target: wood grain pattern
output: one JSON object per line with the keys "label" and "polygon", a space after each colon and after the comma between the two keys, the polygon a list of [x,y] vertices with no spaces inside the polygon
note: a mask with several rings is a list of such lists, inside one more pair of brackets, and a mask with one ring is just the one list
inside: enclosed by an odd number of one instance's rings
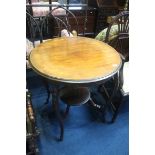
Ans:
{"label": "wood grain pattern", "polygon": [[49,77],[53,78],[69,80],[78,80],[76,81],[83,80],[88,80],[101,78],[109,75],[116,71],[119,67],[121,63],[121,60],[119,55],[116,50],[111,47],[105,43],[102,42],[94,39],[83,37],[67,37],[69,38],[63,37],[65,38],[57,38],[50,40],[47,41],[34,48],[30,54],[29,60],[31,65],[32,65],[32,68]]}

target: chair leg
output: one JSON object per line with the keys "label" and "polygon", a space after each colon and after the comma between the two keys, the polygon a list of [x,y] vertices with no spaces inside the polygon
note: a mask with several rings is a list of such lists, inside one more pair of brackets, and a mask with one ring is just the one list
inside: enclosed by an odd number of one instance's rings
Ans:
{"label": "chair leg", "polygon": [[122,97],[120,97],[119,103],[117,107],[116,106],[116,110],[115,110],[111,120],[111,123],[114,123],[118,115],[120,108],[122,104]]}

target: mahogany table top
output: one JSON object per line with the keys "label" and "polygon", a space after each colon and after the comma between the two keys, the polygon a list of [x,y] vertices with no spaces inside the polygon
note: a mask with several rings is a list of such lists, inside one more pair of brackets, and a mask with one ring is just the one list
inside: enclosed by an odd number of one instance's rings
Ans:
{"label": "mahogany table top", "polygon": [[94,39],[83,37],[65,37],[52,39],[45,42],[39,45],[31,51],[29,58],[30,63],[32,67],[36,72],[45,77],[52,80],[67,82],[72,83],[77,83],[92,82],[101,80],[113,75],[118,71],[121,65],[121,59],[119,53],[113,48],[107,44],[103,42]]}

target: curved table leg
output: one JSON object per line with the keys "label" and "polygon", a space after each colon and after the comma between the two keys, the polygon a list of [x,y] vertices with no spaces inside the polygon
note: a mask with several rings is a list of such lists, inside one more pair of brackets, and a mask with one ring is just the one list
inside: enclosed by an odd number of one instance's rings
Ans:
{"label": "curved table leg", "polygon": [[[103,86],[105,85],[102,86],[106,94],[107,98],[106,105],[106,109],[102,110],[104,111],[104,115],[103,122],[106,123],[112,123],[113,122],[113,118],[115,116],[112,116],[112,119],[109,120],[109,118],[107,121],[106,117],[106,113],[108,109],[107,110],[108,106],[112,111],[114,114],[117,110],[114,104],[113,105],[113,100],[118,90],[119,86],[119,82],[118,73],[114,75],[114,87],[112,93],[113,94],[109,94],[105,87]],[[102,95],[104,98],[103,94]],[[100,93],[102,93],[101,91]]]}
{"label": "curved table leg", "polygon": [[[115,106],[113,105],[112,101],[114,98],[118,90],[119,86],[119,82],[118,73],[114,76],[114,83],[115,83],[113,91],[110,97],[109,98],[108,102],[107,103],[108,106],[110,106],[114,114],[115,114],[117,110]],[[113,123],[113,115],[112,118],[110,121],[105,121],[108,123]]]}
{"label": "curved table leg", "polygon": [[[117,106],[111,121],[112,121],[112,124],[116,119],[117,115],[118,115],[121,104],[122,104],[123,97],[122,94],[119,98],[119,102],[118,106]],[[119,74],[119,90],[122,88],[124,79],[123,78],[123,72],[124,60],[123,63],[120,69]]]}
{"label": "curved table leg", "polygon": [[54,103],[55,111],[60,127],[60,136],[59,140],[62,141],[63,140],[64,132],[64,127],[63,120],[60,113],[59,104],[59,94],[58,90],[59,92],[58,88],[54,88],[53,92],[52,103],[53,105]]}
{"label": "curved table leg", "polygon": [[120,108],[122,104],[122,96],[120,99],[120,102],[115,111],[111,120],[111,123],[114,123],[118,115]]}
{"label": "curved table leg", "polygon": [[45,78],[44,80],[43,78],[43,81],[45,88],[47,92],[47,98],[45,102],[45,104],[48,104],[50,97],[50,88],[48,83]]}

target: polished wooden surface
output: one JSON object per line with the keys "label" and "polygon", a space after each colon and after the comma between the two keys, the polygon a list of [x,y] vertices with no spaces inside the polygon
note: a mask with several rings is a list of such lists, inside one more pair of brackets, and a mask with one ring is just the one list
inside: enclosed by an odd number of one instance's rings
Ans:
{"label": "polished wooden surface", "polygon": [[118,70],[121,64],[121,60],[119,54],[116,52],[117,51],[105,43],[102,42],[94,39],[83,37],[63,37],[61,38],[57,38],[50,40],[47,41],[39,45],[35,48],[34,48],[30,54],[29,60],[32,67],[35,70],[46,77],[53,79],[66,80],[76,81],[89,80],[87,81],[95,80],[109,76]]}

